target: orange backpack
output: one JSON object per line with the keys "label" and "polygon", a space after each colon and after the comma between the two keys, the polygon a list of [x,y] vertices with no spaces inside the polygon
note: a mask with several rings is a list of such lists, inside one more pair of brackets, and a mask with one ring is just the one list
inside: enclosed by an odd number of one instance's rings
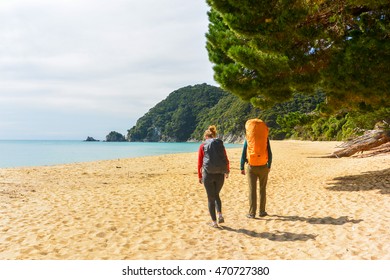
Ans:
{"label": "orange backpack", "polygon": [[265,165],[268,161],[268,152],[267,148],[268,134],[268,128],[266,124],[262,120],[258,119],[250,119],[245,123],[247,146],[247,158],[249,165],[256,166],[260,166]]}

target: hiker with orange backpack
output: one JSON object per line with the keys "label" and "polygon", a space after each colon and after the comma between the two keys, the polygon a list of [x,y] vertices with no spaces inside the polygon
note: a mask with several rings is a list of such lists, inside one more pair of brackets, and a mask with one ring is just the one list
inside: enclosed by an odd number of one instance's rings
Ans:
{"label": "hiker with orange backpack", "polygon": [[[208,201],[208,208],[212,221],[209,225],[215,228],[219,227],[218,223],[223,223],[224,222],[224,218],[222,214],[222,203],[219,194],[223,186],[225,178],[228,178],[229,170],[229,162],[224,145],[222,140],[216,138],[217,129],[213,124],[205,131],[204,135],[205,141],[200,145],[198,153],[198,173],[199,183],[203,183],[206,190]],[[218,215],[218,222],[217,221],[216,211]]]}
{"label": "hiker with orange backpack", "polygon": [[[268,136],[268,127],[261,119],[250,119],[245,123],[246,138],[242,152],[240,168],[242,174],[247,176],[249,188],[249,211],[247,215],[248,218],[255,218],[257,207],[257,181],[259,181],[260,199],[259,216],[264,217],[268,215],[265,208],[266,206],[266,189],[268,177],[272,162],[272,153]],[[246,162],[247,164],[246,172],[244,168]]]}

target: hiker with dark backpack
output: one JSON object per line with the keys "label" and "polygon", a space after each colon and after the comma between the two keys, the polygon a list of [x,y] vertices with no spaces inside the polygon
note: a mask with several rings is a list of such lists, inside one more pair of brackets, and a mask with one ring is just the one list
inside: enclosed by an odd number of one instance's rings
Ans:
{"label": "hiker with dark backpack", "polygon": [[[219,227],[218,223],[224,223],[224,218],[222,214],[222,203],[219,194],[223,186],[225,178],[228,178],[229,170],[229,162],[224,145],[222,140],[216,138],[217,129],[213,124],[205,131],[204,136],[205,141],[200,145],[198,153],[198,173],[199,183],[203,183],[206,190],[208,201],[208,207],[212,222],[209,225],[217,229]],[[218,222],[217,219],[217,213],[218,215]]]}
{"label": "hiker with dark backpack", "polygon": [[[242,174],[247,176],[249,188],[249,210],[246,218],[255,218],[257,206],[257,181],[259,181],[260,197],[259,217],[264,217],[268,215],[266,211],[266,189],[268,177],[272,162],[272,153],[268,136],[268,127],[261,119],[249,119],[245,125],[246,137],[243,148],[241,159],[240,169]],[[244,166],[247,162],[247,167],[245,172]]]}

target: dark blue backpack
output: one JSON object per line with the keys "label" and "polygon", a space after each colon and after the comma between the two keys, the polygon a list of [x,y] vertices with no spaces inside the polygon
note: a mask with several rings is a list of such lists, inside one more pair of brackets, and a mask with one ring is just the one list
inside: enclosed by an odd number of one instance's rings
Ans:
{"label": "dark blue backpack", "polygon": [[222,140],[213,138],[213,139],[205,139],[203,150],[204,149],[203,167],[207,173],[212,174],[224,174],[228,172],[228,164],[227,159],[225,153],[225,148]]}

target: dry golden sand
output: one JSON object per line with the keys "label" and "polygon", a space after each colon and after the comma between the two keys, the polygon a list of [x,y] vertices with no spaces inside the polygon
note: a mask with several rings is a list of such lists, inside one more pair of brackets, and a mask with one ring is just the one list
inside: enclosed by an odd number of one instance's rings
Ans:
{"label": "dry golden sand", "polygon": [[270,215],[264,218],[250,219],[245,218],[248,209],[246,179],[239,171],[240,149],[228,149],[228,155],[231,162],[231,176],[226,182],[221,193],[226,222],[222,231],[206,226],[209,218],[204,187],[198,183],[196,170],[197,154],[192,153],[32,168],[0,169],[0,259],[155,259],[159,260],[230,259],[265,259],[278,260],[305,259],[328,260],[350,259],[355,260],[390,259],[390,154],[363,158],[351,158],[331,159],[318,157],[334,152],[338,142],[272,141],[274,159],[267,190],[267,210]]}

